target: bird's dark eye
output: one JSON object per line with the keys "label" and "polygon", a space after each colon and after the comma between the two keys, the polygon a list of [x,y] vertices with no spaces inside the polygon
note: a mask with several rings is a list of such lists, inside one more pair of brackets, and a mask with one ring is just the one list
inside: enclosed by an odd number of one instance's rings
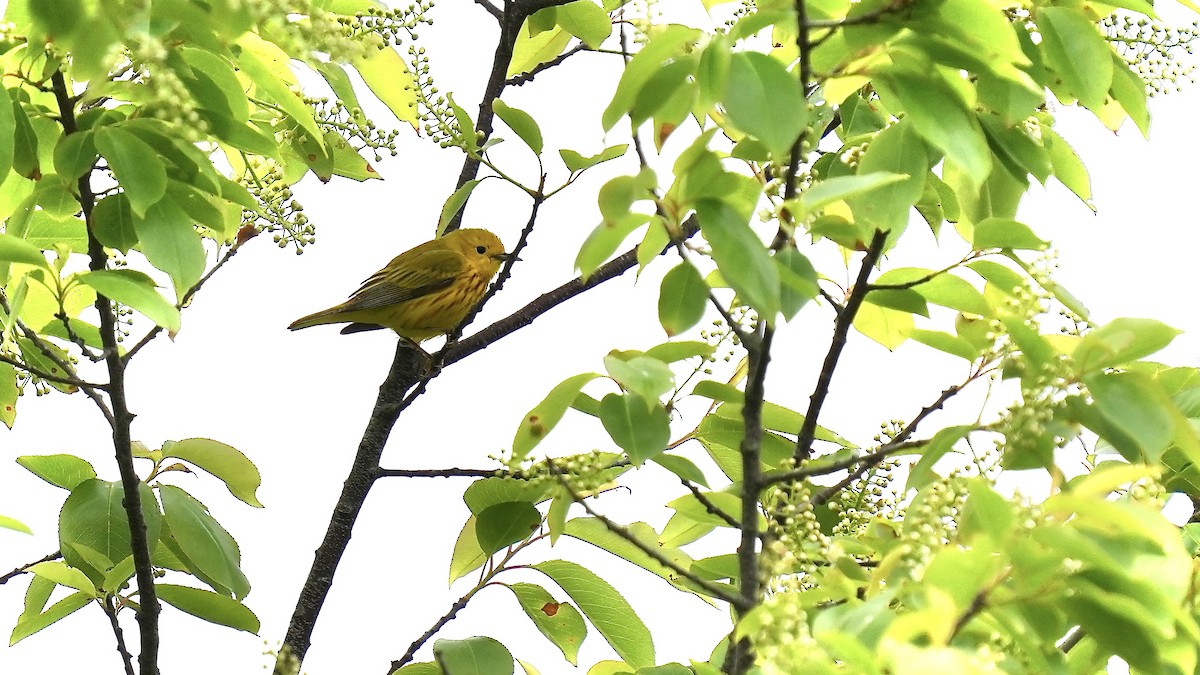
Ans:
{"label": "bird's dark eye", "polygon": [[486,246],[480,245],[475,248],[477,253],[481,255],[486,254],[487,250]]}

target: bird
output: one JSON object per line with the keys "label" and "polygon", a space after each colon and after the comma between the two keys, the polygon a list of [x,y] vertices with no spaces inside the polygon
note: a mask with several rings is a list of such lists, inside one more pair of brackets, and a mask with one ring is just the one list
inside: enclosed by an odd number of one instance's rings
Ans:
{"label": "bird", "polygon": [[346,302],[298,319],[287,327],[293,331],[324,324],[349,323],[339,333],[344,334],[388,328],[414,344],[453,331],[482,298],[490,281],[511,256],[497,236],[486,229],[460,229],[405,251],[363,282]]}

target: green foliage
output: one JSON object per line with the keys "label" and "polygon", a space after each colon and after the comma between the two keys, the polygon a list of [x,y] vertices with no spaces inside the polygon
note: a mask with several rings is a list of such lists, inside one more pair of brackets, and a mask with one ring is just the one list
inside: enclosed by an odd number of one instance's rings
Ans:
{"label": "green foliage", "polygon": [[[1114,656],[1143,672],[1195,672],[1200,640],[1195,608],[1197,528],[1172,526],[1160,513],[1170,492],[1200,500],[1200,372],[1148,362],[1179,333],[1152,318],[1093,323],[1082,303],[1052,277],[1051,244],[1018,208],[1025,192],[1054,178],[1090,207],[1093,187],[1080,157],[1055,129],[1054,109],[1078,105],[1114,131],[1127,120],[1148,131],[1147,96],[1175,71],[1154,59],[1196,36],[1149,27],[1150,4],[1001,6],[977,0],[779,3],[699,3],[721,21],[675,23],[621,2],[504,3],[501,56],[482,106],[439,90],[416,34],[429,4],[390,10],[366,1],[153,3],[20,0],[8,3],[0,45],[6,95],[0,106],[0,419],[11,428],[23,392],[85,394],[113,425],[120,477],[101,476],[91,458],[59,453],[16,458],[35,477],[67,492],[58,516],[59,559],[29,564],[24,606],[9,639],[13,644],[92,604],[117,619],[152,597],[206,622],[257,633],[239,542],[205,505],[171,480],[196,469],[253,508],[263,478],[247,454],[215,439],[187,438],[151,449],[129,441],[122,379],[138,349],[161,332],[178,334],[186,306],[210,276],[260,231],[299,252],[316,234],[291,189],[302,177],[378,179],[364,152],[397,151],[396,136],[366,119],[359,97],[370,93],[397,121],[466,156],[462,183],[442,203],[437,232],[452,228],[484,178],[498,178],[541,204],[601,164],[616,168],[595,192],[600,218],[573,258],[584,290],[632,236],[639,271],[662,266],[656,313],[668,342],[603,355],[603,372],[567,376],[519,421],[502,469],[464,490],[469,515],[450,554],[449,583],[478,574],[450,618],[483,589],[507,587],[534,628],[574,666],[590,624],[618,657],[588,672],[678,675],[732,672],[1094,672]],[[897,401],[900,420],[829,429],[820,415],[826,398],[853,406],[842,347],[865,337],[894,352],[911,339],[968,365],[932,402]],[[731,605],[733,641],[697,646],[693,665],[657,664],[653,635],[663,619],[579,562],[525,558],[566,536],[625,561],[706,603]],[[616,91],[590,103],[601,133],[635,136],[591,155],[561,146],[545,111],[506,104],[496,83],[525,84],[578,51],[612,52]],[[429,663],[408,662],[447,619],[418,641],[393,672],[498,675],[537,672],[491,636],[436,640]],[[616,522],[593,507],[596,496],[625,485],[629,473],[664,489],[667,523]],[[594,437],[562,441],[610,451],[539,458],[543,439],[567,416],[590,415]],[[519,138],[538,171],[526,185],[489,153],[505,136]],[[801,352],[795,334],[829,340],[808,376],[765,369]],[[1035,500],[1001,488],[1012,470],[1039,474],[1049,493]],[[888,255],[922,236],[934,242],[915,267]],[[508,577],[517,570],[545,575],[560,591]],[[978,406],[945,406],[952,397],[984,390]],[[0,516],[0,527],[27,532],[21,522]],[[808,391],[782,394],[781,379]]]}

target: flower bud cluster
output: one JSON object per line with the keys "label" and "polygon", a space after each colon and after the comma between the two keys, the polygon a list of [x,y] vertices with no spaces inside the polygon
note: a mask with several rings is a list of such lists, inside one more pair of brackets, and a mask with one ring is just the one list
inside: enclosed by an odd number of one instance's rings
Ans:
{"label": "flower bud cluster", "polygon": [[303,212],[303,206],[295,199],[292,191],[285,181],[282,167],[271,159],[254,158],[240,181],[261,204],[260,212],[243,211],[243,224],[253,224],[262,232],[273,233],[273,241],[281,248],[292,246],[298,255],[302,253],[304,247],[315,242],[315,227]]}
{"label": "flower bud cluster", "polygon": [[392,157],[399,153],[395,142],[400,131],[379,129],[374,122],[367,118],[360,107],[347,108],[341,100],[324,97],[311,97],[305,96],[304,103],[313,109],[315,119],[319,127],[327,131],[332,131],[348,141],[358,140],[362,146],[355,151],[361,151],[363,147],[372,149],[376,161],[382,160],[382,150],[388,151]]}
{"label": "flower bud cluster", "polygon": [[1200,37],[1200,22],[1194,22],[1188,26],[1170,26],[1139,16],[1110,14],[1100,22],[1100,26],[1135,73],[1145,82],[1148,95],[1152,96],[1181,91],[1183,82],[1193,83],[1195,66],[1187,57],[1194,55],[1195,43]]}

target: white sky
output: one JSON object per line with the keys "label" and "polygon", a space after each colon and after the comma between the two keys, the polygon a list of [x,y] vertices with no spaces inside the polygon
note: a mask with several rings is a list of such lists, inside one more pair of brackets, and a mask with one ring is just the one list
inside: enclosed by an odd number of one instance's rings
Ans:
{"label": "white sky", "polygon": [[[136,358],[128,376],[135,437],[155,448],[165,440],[202,436],[229,443],[249,455],[264,475],[260,511],[241,505],[213,479],[175,475],[171,480],[201,499],[239,542],[253,590],[246,601],[263,622],[262,638],[208,625],[168,607],[163,610],[163,672],[170,673],[253,672],[280,639],[394,350],[395,338],[385,331],[342,337],[331,326],[290,333],[284,327],[296,317],[340,301],[393,255],[429,238],[461,164],[461,154],[403,134],[401,157],[376,165],[386,181],[303,183],[296,191],[318,229],[318,243],[300,257],[274,248],[266,235],[248,245],[196,298],[174,343],[161,338]],[[1155,118],[1149,145],[1131,125],[1114,136],[1086,114],[1062,111],[1063,130],[1091,171],[1097,216],[1059,186],[1032,190],[1021,217],[1061,249],[1059,280],[1083,300],[1099,323],[1120,316],[1149,316],[1187,331],[1163,358],[1179,365],[1198,365],[1200,321],[1192,301],[1192,267],[1200,241],[1194,198],[1198,88],[1152,102]],[[574,373],[602,369],[601,358],[611,349],[647,348],[665,339],[655,315],[658,280],[672,262],[659,260],[636,286],[632,275],[610,282],[445,372],[397,424],[382,463],[390,468],[491,467],[487,457],[506,448],[520,418],[556,383]],[[318,624],[305,670],[309,673],[383,673],[473,582],[444,586],[453,543],[468,513],[460,498],[467,480],[387,479],[373,490]],[[910,343],[894,354],[854,334],[820,422],[861,443],[869,443],[882,420],[910,416],[963,373],[961,361]],[[523,562],[562,557],[585,563],[622,590],[655,635],[659,662],[702,660],[729,625],[724,612],[670,590],[657,578],[565,538],[552,550],[540,545]],[[633,171],[630,158],[606,166],[548,204],[515,276],[474,324],[480,328],[573,276],[574,253],[599,219],[593,194],[607,176]],[[599,68],[609,56],[585,54],[504,97],[539,117],[551,167],[561,146],[590,154],[604,147],[597,117],[616,81]],[[116,479],[106,425],[86,397],[22,398],[14,431],[2,433],[2,447],[13,456],[69,452],[88,458],[104,478]],[[106,618],[91,606],[12,648],[0,648],[0,672],[121,672]],[[432,14],[446,23],[422,31],[441,86],[474,113],[494,38],[491,18],[466,1],[445,3]],[[64,494],[10,462],[0,462],[0,512],[30,524],[37,536],[0,532],[0,573],[55,550],[56,514]],[[491,635],[548,674],[574,672],[523,616],[510,593],[494,587],[480,594],[440,636]],[[779,333],[768,399],[802,410],[827,344],[828,312],[811,308]],[[643,519],[660,529],[670,513],[660,505],[679,493],[659,468],[630,472],[631,489],[604,496],[594,506],[618,520]],[[527,200],[498,181],[487,181],[476,192],[465,223],[495,230],[511,248],[527,215]],[[596,421],[572,414],[538,451],[573,452],[608,447]],[[0,587],[0,634],[8,634],[20,611],[25,581]],[[480,36],[468,55],[447,36],[449,13],[474,25],[455,34]],[[613,656],[594,629],[581,650],[581,664]],[[895,256],[924,255],[934,243],[926,228]],[[502,148],[520,166],[524,149],[516,139]],[[517,572],[500,579],[540,582],[535,573]],[[135,623],[128,620],[126,639],[136,645]],[[676,436],[696,423],[690,418],[675,425]],[[933,268],[947,253],[917,263]],[[693,446],[684,454],[699,460],[704,453]]]}

